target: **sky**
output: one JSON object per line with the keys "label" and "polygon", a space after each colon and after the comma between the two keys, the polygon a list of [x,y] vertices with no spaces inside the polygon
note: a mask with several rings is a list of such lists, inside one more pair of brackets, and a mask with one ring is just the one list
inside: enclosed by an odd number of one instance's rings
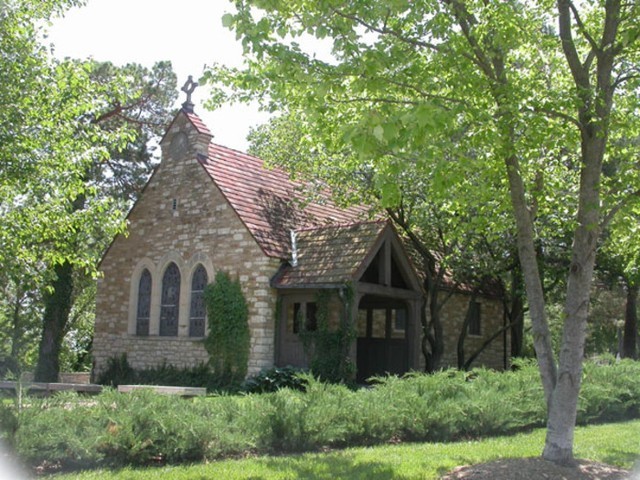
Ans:
{"label": "sky", "polygon": [[[54,54],[60,58],[68,57],[82,59],[90,57],[98,61],[110,61],[118,65],[135,62],[149,67],[159,60],[170,60],[177,75],[179,89],[191,74],[196,82],[206,66],[215,62],[231,66],[241,66],[242,50],[233,33],[220,25],[222,14],[232,11],[232,5],[225,0],[89,0],[85,6],[70,10],[64,18],[55,20],[49,30],[48,41],[54,45]],[[214,142],[243,151],[247,149],[246,137],[250,128],[267,120],[267,114],[258,111],[257,106],[229,105],[212,112],[205,109],[202,102],[207,98],[206,88],[199,86],[191,97],[195,104],[195,112],[202,118],[214,135]],[[176,107],[186,100],[184,93],[180,92]]]}

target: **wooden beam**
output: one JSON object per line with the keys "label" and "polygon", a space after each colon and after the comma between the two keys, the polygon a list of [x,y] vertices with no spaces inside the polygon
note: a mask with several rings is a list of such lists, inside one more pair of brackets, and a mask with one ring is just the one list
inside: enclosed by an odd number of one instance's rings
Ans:
{"label": "wooden beam", "polygon": [[391,265],[392,261],[391,248],[391,242],[388,240],[384,242],[383,248],[384,276],[382,284],[386,286],[391,286],[391,269],[392,271]]}
{"label": "wooden beam", "polygon": [[361,293],[403,299],[414,299],[422,297],[420,292],[408,290],[387,286],[372,284],[364,282],[357,282],[355,286],[357,291]]}

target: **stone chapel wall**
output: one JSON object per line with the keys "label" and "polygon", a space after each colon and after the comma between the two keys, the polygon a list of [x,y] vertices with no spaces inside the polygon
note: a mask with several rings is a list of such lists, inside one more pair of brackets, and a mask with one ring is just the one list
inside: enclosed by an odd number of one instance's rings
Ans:
{"label": "stone chapel wall", "polygon": [[[442,367],[457,367],[457,347],[459,335],[464,321],[470,299],[469,295],[455,292],[445,303],[440,314],[444,332],[444,353],[442,360]],[[480,335],[467,335],[465,341],[465,358],[467,358],[477,350],[490,337],[497,331],[503,327],[503,308],[501,302],[494,298],[478,296],[475,300],[480,303],[480,323],[481,331]],[[501,334],[483,351],[471,366],[476,367],[483,366],[500,370],[504,369],[504,349],[506,348],[508,362],[510,357],[510,349],[509,334],[505,346],[504,335]],[[424,356],[420,354],[421,367],[424,367]],[[441,301],[446,296],[447,292],[443,291],[440,295]]]}
{"label": "stone chapel wall", "polygon": [[[109,358],[126,353],[129,362],[134,369],[148,368],[166,363],[179,367],[192,366],[208,360],[208,356],[201,343],[201,338],[189,337],[189,317],[191,278],[197,265],[204,265],[211,283],[217,271],[222,270],[239,279],[249,307],[249,323],[251,332],[250,375],[273,365],[276,292],[270,288],[269,281],[279,266],[279,260],[267,257],[222,194],[196,159],[196,153],[204,153],[210,137],[197,132],[184,115],[179,115],[163,141],[163,160],[128,218],[128,235],[117,237],[103,259],[101,266],[103,276],[98,282],[95,335],[93,344],[94,374],[103,370]],[[171,261],[178,265],[181,275],[178,336],[159,336],[160,288],[164,270]],[[144,267],[152,273],[152,285],[150,331],[148,336],[136,335],[135,322],[138,281]],[[177,132],[186,132],[190,139],[188,151],[171,152],[170,141]]]}

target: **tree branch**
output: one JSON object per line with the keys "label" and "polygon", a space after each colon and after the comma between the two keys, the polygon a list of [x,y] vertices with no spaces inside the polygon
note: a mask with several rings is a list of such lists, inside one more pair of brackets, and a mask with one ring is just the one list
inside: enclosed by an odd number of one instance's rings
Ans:
{"label": "tree branch", "polygon": [[611,209],[607,214],[603,216],[600,227],[603,230],[605,230],[618,212],[627,205],[633,200],[640,197],[640,190],[636,190],[625,197],[615,205]]}
{"label": "tree branch", "polygon": [[506,331],[519,324],[524,320],[522,319],[506,324],[498,330],[490,337],[486,340],[483,343],[464,363],[463,369],[466,371],[481,353],[497,338]]}
{"label": "tree branch", "polygon": [[612,84],[614,89],[621,85],[623,83],[630,80],[640,78],[640,71],[639,73],[631,74],[631,73],[623,75],[622,74],[618,76]]}
{"label": "tree branch", "polygon": [[460,104],[465,104],[462,100],[450,97],[440,95],[436,95],[426,92],[414,85],[399,81],[385,78],[384,80],[389,83],[397,86],[406,88],[412,90],[420,95],[425,98],[436,100],[442,100],[442,101]]}
{"label": "tree branch", "polygon": [[327,99],[331,102],[339,104],[360,103],[382,103],[404,105],[412,105],[416,106],[421,104],[423,102],[412,100],[399,100],[390,98],[378,97],[355,97],[347,99],[341,100],[331,96],[328,96]]}
{"label": "tree branch", "polygon": [[559,31],[563,50],[578,90],[582,89],[584,93],[580,96],[587,95],[591,87],[588,73],[584,68],[581,62],[574,42],[571,25],[571,12],[572,2],[569,0],[558,0],[557,4],[559,23]]}
{"label": "tree branch", "polygon": [[464,36],[473,51],[473,61],[483,72],[487,78],[495,81],[499,79],[493,68],[494,64],[487,56],[471,31],[472,25],[476,24],[477,20],[467,9],[464,3],[459,0],[441,0],[451,8],[454,15],[458,22]]}
{"label": "tree branch", "polygon": [[382,27],[378,27],[354,15],[346,13],[339,9],[332,9],[333,13],[343,18],[351,20],[368,29],[381,35],[387,35],[392,36],[404,43],[406,43],[414,47],[424,48],[436,51],[442,51],[442,46],[421,40],[409,38],[394,30],[387,28],[386,24]]}
{"label": "tree branch", "polygon": [[599,52],[600,48],[595,41],[591,35],[590,35],[581,19],[578,11],[573,3],[573,1],[569,0],[567,3],[572,13],[578,27],[584,37],[591,46],[592,49],[589,55],[591,55],[591,52]]}
{"label": "tree branch", "polygon": [[539,107],[531,110],[534,112],[541,113],[549,116],[550,117],[562,119],[567,121],[575,125],[580,131],[584,133],[584,127],[581,122],[577,119],[569,115],[555,110],[544,108]]}

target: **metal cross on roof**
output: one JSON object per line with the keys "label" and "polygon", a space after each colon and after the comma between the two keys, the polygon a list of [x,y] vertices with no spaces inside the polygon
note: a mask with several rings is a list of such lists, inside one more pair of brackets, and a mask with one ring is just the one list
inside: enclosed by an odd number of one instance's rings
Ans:
{"label": "metal cross on roof", "polygon": [[198,83],[193,81],[192,75],[189,75],[187,80],[181,89],[187,96],[186,101],[182,104],[182,108],[189,113],[193,113],[194,105],[191,99],[191,96],[193,92],[198,85]]}

